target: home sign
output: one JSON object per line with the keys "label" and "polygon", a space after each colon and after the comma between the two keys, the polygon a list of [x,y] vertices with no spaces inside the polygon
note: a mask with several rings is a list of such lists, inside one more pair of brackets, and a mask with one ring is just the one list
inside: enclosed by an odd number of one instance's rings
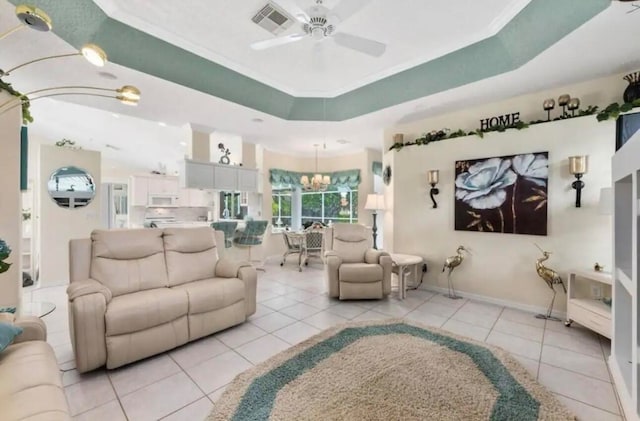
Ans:
{"label": "home sign", "polygon": [[497,126],[503,126],[507,127],[515,124],[520,121],[520,112],[516,112],[514,113],[482,119],[480,121],[482,131],[489,130]]}

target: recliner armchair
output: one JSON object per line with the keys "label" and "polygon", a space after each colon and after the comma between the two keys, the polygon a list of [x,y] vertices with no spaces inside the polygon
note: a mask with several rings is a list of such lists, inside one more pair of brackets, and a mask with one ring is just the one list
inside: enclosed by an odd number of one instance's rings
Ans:
{"label": "recliner armchair", "polygon": [[328,251],[325,254],[325,276],[329,290],[329,296],[341,299],[380,299],[391,293],[391,279],[392,261],[390,255],[386,251],[372,249],[372,237],[370,229],[362,225],[344,223],[334,224],[334,226],[326,231],[327,240],[325,246]]}

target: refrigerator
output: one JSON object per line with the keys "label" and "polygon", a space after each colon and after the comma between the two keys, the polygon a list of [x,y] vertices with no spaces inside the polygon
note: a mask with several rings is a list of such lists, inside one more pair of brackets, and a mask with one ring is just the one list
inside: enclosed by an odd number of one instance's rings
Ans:
{"label": "refrigerator", "polygon": [[101,186],[101,219],[104,228],[111,229],[128,228],[128,191],[127,184],[113,183],[103,183]]}

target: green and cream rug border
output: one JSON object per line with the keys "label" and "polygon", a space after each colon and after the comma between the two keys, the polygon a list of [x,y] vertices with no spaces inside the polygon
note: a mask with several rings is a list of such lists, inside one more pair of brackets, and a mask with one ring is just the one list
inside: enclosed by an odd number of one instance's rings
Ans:
{"label": "green and cream rug border", "polygon": [[402,324],[430,332],[438,336],[448,337],[458,341],[481,347],[490,351],[496,358],[509,372],[516,382],[526,389],[529,395],[539,403],[538,419],[572,420],[576,419],[545,387],[538,383],[524,367],[507,352],[500,348],[440,329],[404,319],[390,319],[381,321],[350,322],[329,328],[298,344],[239,374],[229,385],[217,402],[207,421],[229,420],[233,419],[244,396],[256,379],[263,377],[305,351],[333,337],[348,328],[366,328],[370,327],[396,325]]}

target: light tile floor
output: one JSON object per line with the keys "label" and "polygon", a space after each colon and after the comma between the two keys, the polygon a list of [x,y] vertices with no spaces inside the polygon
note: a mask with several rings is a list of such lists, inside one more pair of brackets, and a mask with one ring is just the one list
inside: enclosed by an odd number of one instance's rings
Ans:
{"label": "light tile floor", "polygon": [[57,309],[43,319],[48,327],[48,341],[54,349],[63,373],[63,380],[72,415],[79,420],[195,420],[204,419],[229,382],[239,373],[331,326],[351,320],[378,320],[403,317],[501,347],[508,351],[582,420],[621,420],[621,414],[605,360],[610,350],[610,341],[576,325],[568,329],[561,323],[535,319],[532,314],[465,299],[453,300],[426,290],[409,291],[404,302],[392,297],[382,301],[339,302],[326,296],[321,266],[313,264],[300,273],[292,265],[283,267],[267,265],[267,272],[259,272],[257,312],[246,323],[157,356],[114,370],[98,370],[82,376],[75,371],[68,330],[66,291],[64,286],[25,290],[24,300],[55,302]]}

